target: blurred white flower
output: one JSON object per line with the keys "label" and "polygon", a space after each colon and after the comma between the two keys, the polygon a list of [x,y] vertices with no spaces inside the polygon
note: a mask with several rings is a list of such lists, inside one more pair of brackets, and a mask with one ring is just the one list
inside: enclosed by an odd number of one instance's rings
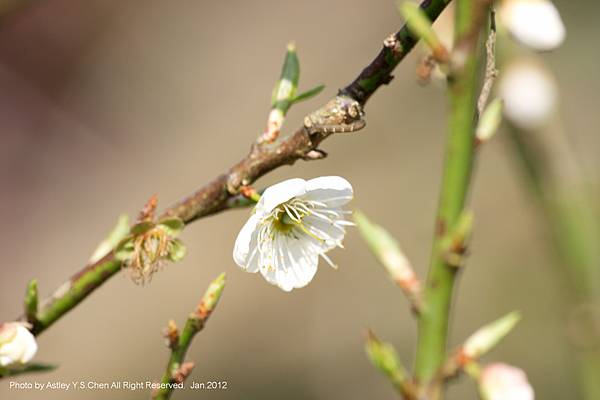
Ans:
{"label": "blurred white flower", "polygon": [[485,366],[479,378],[480,389],[483,399],[488,400],[534,400],[534,392],[527,379],[526,375],[521,369],[502,363],[496,363]]}
{"label": "blurred white flower", "polygon": [[352,212],[343,210],[342,207],[353,198],[353,189],[349,182],[343,178],[335,176],[326,176],[306,181],[302,179],[290,179],[274,185],[266,189],[256,207],[254,213],[242,228],[236,240],[233,255],[235,262],[247,272],[255,273],[259,271],[267,281],[287,291],[307,285],[316,273],[319,257],[323,257],[333,267],[334,265],[325,253],[336,247],[342,247],[342,241],[345,235],[345,227],[354,223],[345,220],[344,216]]}
{"label": "blurred white flower", "polygon": [[500,5],[499,14],[501,21],[507,28],[514,38],[525,45],[533,49],[543,51],[551,50],[559,46],[564,41],[566,34],[565,27],[558,11],[552,2],[548,0],[503,0]]}
{"label": "blurred white flower", "polygon": [[557,100],[557,88],[553,78],[540,64],[530,61],[515,61],[503,70],[499,84],[499,93],[504,102],[504,113],[509,120],[521,128],[530,130],[542,127],[553,113]]}
{"label": "blurred white flower", "polygon": [[24,323],[16,322],[7,322],[0,325],[0,366],[4,367],[16,364],[24,364],[30,361],[36,353],[38,348],[35,338]]}

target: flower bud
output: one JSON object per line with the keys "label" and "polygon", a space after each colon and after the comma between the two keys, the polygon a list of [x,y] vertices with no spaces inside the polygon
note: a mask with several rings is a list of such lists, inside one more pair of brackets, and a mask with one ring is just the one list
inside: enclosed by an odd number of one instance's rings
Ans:
{"label": "flower bud", "polygon": [[383,265],[391,279],[399,285],[410,297],[414,299],[419,296],[421,289],[421,284],[407,256],[403,253],[395,239],[382,227],[370,221],[364,213],[356,211],[354,215],[355,221],[361,234],[369,246],[372,252],[381,264]]}
{"label": "flower bud", "polygon": [[553,3],[548,0],[504,0],[501,4],[499,15],[503,24],[505,25],[513,37],[523,44],[535,50],[545,51],[554,49],[559,46],[563,42],[566,35],[565,27],[559,13]]}
{"label": "flower bud", "polygon": [[499,85],[499,91],[504,103],[504,113],[507,119],[522,129],[531,130],[541,128],[549,119],[554,111],[557,100],[557,90],[555,82],[551,75],[539,64],[529,61],[518,61],[509,65],[503,72]]}
{"label": "flower bud", "polygon": [[225,286],[225,273],[221,273],[216,279],[212,281],[204,295],[198,307],[197,314],[202,319],[207,319],[214,309],[220,299],[222,293]]}
{"label": "flower bud", "polygon": [[515,326],[521,318],[520,313],[516,312],[512,312],[489,324],[484,326],[471,335],[465,342],[462,349],[463,355],[470,359],[478,359],[487,353],[507,335]]}
{"label": "flower bud", "polygon": [[479,143],[484,143],[489,141],[495,134],[501,122],[503,103],[501,99],[494,99],[484,110],[479,120],[476,130],[476,138]]}
{"label": "flower bud", "polygon": [[494,363],[485,367],[480,376],[479,383],[482,399],[487,400],[534,400],[534,393],[533,389],[529,383],[526,375],[521,369],[502,363]]}
{"label": "flower bud", "polygon": [[389,378],[393,385],[402,390],[406,389],[408,384],[408,374],[401,362],[397,353],[393,346],[388,343],[382,342],[375,336],[373,332],[369,331],[368,334],[365,349],[369,358],[375,367],[386,376]]}
{"label": "flower bud", "polygon": [[0,323],[0,366],[4,367],[16,364],[24,364],[28,362],[33,358],[37,351],[38,347],[34,336],[28,329],[24,323],[16,322]]}

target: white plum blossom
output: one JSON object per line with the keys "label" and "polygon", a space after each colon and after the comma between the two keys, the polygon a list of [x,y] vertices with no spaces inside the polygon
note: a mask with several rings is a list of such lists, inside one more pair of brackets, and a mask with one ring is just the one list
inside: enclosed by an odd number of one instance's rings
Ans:
{"label": "white plum blossom", "polygon": [[503,24],[505,25],[513,37],[523,44],[535,50],[544,51],[551,50],[559,46],[564,41],[566,34],[566,30],[559,13],[553,3],[548,0],[503,0],[499,10],[499,15]]}
{"label": "white plum blossom", "polygon": [[558,90],[551,74],[540,64],[534,61],[520,60],[512,63],[504,70],[499,83],[499,90],[500,96],[504,101],[504,113],[508,119],[522,129],[531,130],[541,128],[549,119],[555,110],[558,96]]}
{"label": "white plum blossom", "polygon": [[480,389],[482,396],[485,400],[534,400],[534,391],[529,383],[526,375],[521,369],[502,363],[495,363],[489,365],[484,368],[479,378]]}
{"label": "white plum blossom", "polygon": [[353,198],[353,190],[351,184],[343,178],[335,176],[325,176],[306,181],[298,178],[286,180],[266,189],[260,199],[252,215],[240,231],[235,243],[233,255],[236,264],[248,272],[255,273],[259,271],[268,282],[286,291],[306,286],[313,278],[317,270],[319,256],[324,258],[331,266],[335,266],[325,253],[337,247],[342,247],[342,241],[346,233],[345,226],[353,225],[351,221],[346,221],[344,217],[352,212],[341,209]]}
{"label": "white plum blossom", "polygon": [[36,353],[38,348],[35,338],[24,323],[16,322],[8,322],[0,324],[0,367],[5,367],[15,365],[24,364],[30,361]]}

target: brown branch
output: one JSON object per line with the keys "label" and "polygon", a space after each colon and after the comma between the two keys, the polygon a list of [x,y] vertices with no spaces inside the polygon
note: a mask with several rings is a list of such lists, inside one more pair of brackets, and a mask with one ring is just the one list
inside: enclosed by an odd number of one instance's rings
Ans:
{"label": "brown branch", "polygon": [[[186,224],[206,216],[217,213],[238,204],[240,187],[252,184],[256,179],[281,166],[292,164],[299,159],[310,160],[323,158],[325,153],[318,149],[318,145],[333,133],[341,131],[330,125],[324,125],[320,127],[308,126],[300,127],[295,133],[273,144],[253,145],[248,155],[238,163],[190,196],[176,203],[165,210],[161,216],[175,216],[181,218]],[[352,114],[350,109],[335,109],[340,104],[346,104],[350,101],[363,106],[371,95],[382,85],[388,83],[392,79],[391,72],[416,44],[417,40],[404,25],[398,32],[386,39],[383,49],[350,85],[340,91],[340,95],[309,116],[316,118],[333,115],[335,120],[341,118],[340,124],[346,122]],[[46,329],[121,269],[120,264],[110,253],[97,262],[88,265],[56,290],[54,294],[41,305],[33,330],[36,335]],[[420,6],[432,21],[438,17],[450,0],[424,0]]]}
{"label": "brown branch", "polygon": [[[340,92],[349,96],[364,105],[373,93],[382,85],[387,84],[393,79],[392,72],[396,67],[412,49],[419,39],[413,35],[405,23],[401,29],[384,40],[384,46],[377,56],[360,74],[353,82]],[[435,20],[451,0],[423,0],[420,5],[421,8],[431,21]]]}

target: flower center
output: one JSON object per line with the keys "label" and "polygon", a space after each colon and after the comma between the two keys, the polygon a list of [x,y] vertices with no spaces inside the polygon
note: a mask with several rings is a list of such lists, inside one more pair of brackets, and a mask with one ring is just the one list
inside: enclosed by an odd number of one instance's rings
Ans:
{"label": "flower center", "polygon": [[311,201],[294,198],[274,208],[271,212],[263,221],[259,230],[259,250],[262,252],[269,248],[271,244],[275,239],[276,235],[290,236],[295,237],[294,230],[299,229],[318,240],[322,240],[313,234],[304,226],[303,219],[307,216],[312,214],[316,205]]}
{"label": "flower center", "polygon": [[314,206],[309,202],[294,198],[285,203],[283,203],[277,207],[272,212],[272,221],[274,229],[282,233],[287,233],[296,226],[302,226],[302,222],[303,218],[311,214],[311,210]]}

